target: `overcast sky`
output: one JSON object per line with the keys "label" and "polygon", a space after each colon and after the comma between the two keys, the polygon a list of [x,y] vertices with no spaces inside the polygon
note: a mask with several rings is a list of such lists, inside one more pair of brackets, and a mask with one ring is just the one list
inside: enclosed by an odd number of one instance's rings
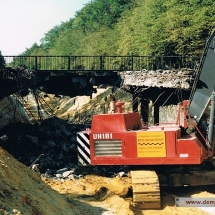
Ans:
{"label": "overcast sky", "polygon": [[42,39],[47,32],[55,26],[60,24],[74,17],[76,12],[83,8],[85,4],[91,2],[91,0],[0,0],[0,50],[4,56],[11,55],[16,55],[20,54],[26,50],[26,48],[30,48],[35,42],[39,44],[40,39]]}

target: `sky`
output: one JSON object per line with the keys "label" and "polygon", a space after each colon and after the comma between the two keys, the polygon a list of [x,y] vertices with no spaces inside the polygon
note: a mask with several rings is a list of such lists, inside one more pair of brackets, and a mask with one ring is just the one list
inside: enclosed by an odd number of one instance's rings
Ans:
{"label": "sky", "polygon": [[2,55],[7,56],[14,56],[23,53],[26,49],[31,47],[35,43],[40,44],[40,40],[44,37],[47,32],[55,26],[67,21],[71,18],[74,18],[77,11],[81,10],[87,3],[91,2],[91,0],[0,0],[0,50]]}

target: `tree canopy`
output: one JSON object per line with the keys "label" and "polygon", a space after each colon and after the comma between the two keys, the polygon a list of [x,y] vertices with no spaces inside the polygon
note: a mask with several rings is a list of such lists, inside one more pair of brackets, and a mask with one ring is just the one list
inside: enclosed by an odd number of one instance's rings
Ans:
{"label": "tree canopy", "polygon": [[93,0],[84,6],[81,10],[77,12],[75,17],[49,30],[41,40],[41,44],[34,44],[23,53],[23,55],[175,55],[200,55],[204,46],[206,40],[211,29],[215,24],[215,2],[212,0],[105,0]]}

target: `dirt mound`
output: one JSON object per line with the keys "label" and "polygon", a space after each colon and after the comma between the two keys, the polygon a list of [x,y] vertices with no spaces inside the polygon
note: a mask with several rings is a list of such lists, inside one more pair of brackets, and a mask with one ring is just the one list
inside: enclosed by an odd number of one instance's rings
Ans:
{"label": "dirt mound", "polygon": [[133,207],[132,198],[132,193],[130,189],[131,184],[128,177],[117,177],[111,178],[90,174],[92,175],[87,175],[83,178],[76,180],[55,181],[48,179],[44,178],[44,181],[54,189],[63,195],[67,197],[68,201],[72,204],[79,213],[77,214],[80,215],[90,214],[97,215],[176,215],[180,214],[185,215],[209,215],[214,214],[212,210],[206,211],[199,209],[201,208],[187,207],[176,207],[175,202],[175,196],[183,196],[190,197],[194,195],[197,197],[210,197],[214,196],[215,188],[209,187],[181,187],[176,189],[170,188],[162,189],[161,195],[162,197],[162,208],[158,210],[142,210]]}
{"label": "dirt mound", "polygon": [[96,215],[132,215],[136,214],[134,207],[132,210],[129,200],[132,199],[128,197],[128,193],[130,185],[127,177],[117,177],[111,178],[94,175],[88,175],[83,178],[78,180],[72,181],[67,180],[62,182],[58,181],[48,180],[50,179],[44,179],[45,182],[53,188],[53,189],[66,196],[71,203],[79,211],[79,215],[91,214]]}
{"label": "dirt mound", "polygon": [[74,210],[64,197],[52,189],[42,181],[38,174],[32,171],[24,165],[19,162],[13,157],[3,149],[0,146],[0,214],[11,215],[9,214],[24,215],[71,215],[75,214]]}

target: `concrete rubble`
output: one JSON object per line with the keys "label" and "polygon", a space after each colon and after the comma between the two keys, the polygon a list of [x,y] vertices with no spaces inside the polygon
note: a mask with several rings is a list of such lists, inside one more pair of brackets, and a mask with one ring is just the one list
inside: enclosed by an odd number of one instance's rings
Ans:
{"label": "concrete rubble", "polygon": [[7,135],[7,139],[0,142],[0,145],[11,154],[19,161],[29,167],[33,171],[37,172],[43,177],[55,180],[76,180],[92,172],[97,174],[114,177],[118,175],[118,173],[122,176],[126,174],[126,170],[125,167],[86,167],[82,168],[78,166],[77,153],[77,147],[76,134],[78,131],[85,130],[88,125],[69,124],[65,121],[57,118],[51,118],[46,120],[39,125],[35,125],[20,123],[11,124],[4,127],[0,132]]}
{"label": "concrete rubble", "polygon": [[120,72],[120,75],[122,79],[122,85],[125,86],[135,86],[140,87],[138,86],[147,87],[170,88],[174,88],[187,89],[191,88],[195,75],[194,71],[191,69],[170,70],[158,70],[154,71],[146,70],[145,69],[141,71],[130,71]]}

